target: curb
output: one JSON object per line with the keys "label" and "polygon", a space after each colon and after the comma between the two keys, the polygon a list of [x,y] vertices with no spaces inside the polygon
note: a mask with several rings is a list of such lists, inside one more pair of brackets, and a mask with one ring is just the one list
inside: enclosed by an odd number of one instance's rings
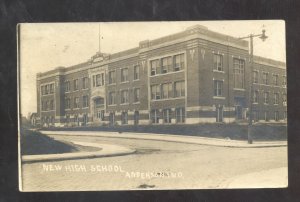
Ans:
{"label": "curb", "polygon": [[[93,133],[89,134],[77,134],[72,131],[72,134],[67,134],[60,131],[54,131],[56,132],[60,132],[56,134],[51,134],[52,130],[49,134],[49,131],[39,131],[42,133],[46,135],[51,135],[55,136],[56,135],[77,136],[81,136],[102,137],[115,138],[132,139],[149,140],[156,141],[173,142],[191,144],[204,145],[220,147],[239,148],[255,148],[278,147],[287,147],[287,143],[261,143],[255,144],[255,143],[250,145],[245,142],[237,140],[228,140],[228,142],[225,141],[227,140],[213,138],[201,137],[188,136],[184,136],[185,140],[174,140],[177,138],[183,138],[183,136],[168,135],[154,134],[157,136],[151,136],[151,134],[140,133],[136,133],[133,135],[131,132],[130,135],[131,137],[128,137],[128,133],[125,132],[121,134],[127,134],[127,136],[120,135],[116,134],[112,134],[115,133],[116,132],[106,132],[111,134],[94,134],[97,133],[93,131]],[[139,134],[142,135],[149,135],[149,137],[138,137]],[[162,139],[163,137],[166,138],[176,138],[174,139]],[[81,133],[88,132],[90,131],[80,131]],[[69,131],[63,131],[66,132],[71,132]],[[133,137],[134,135],[137,137]],[[211,141],[209,142],[206,141]]]}
{"label": "curb", "polygon": [[121,146],[105,144],[100,144],[84,142],[80,142],[72,141],[72,143],[79,145],[86,146],[90,146],[99,148],[101,150],[94,152],[87,152],[69,153],[55,154],[33,155],[23,155],[21,158],[22,162],[25,163],[41,162],[50,161],[73,160],[71,159],[81,159],[101,157],[106,157],[121,156],[135,153],[137,151],[136,150],[128,148]]}

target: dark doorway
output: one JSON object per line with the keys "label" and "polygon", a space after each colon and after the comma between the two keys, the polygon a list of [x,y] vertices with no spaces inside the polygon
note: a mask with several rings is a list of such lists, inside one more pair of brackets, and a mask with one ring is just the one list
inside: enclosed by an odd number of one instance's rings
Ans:
{"label": "dark doorway", "polygon": [[245,117],[244,112],[246,111],[244,110],[246,106],[245,99],[244,97],[235,97],[234,99],[235,109],[236,119],[244,119]]}
{"label": "dark doorway", "polygon": [[216,109],[216,122],[223,122],[223,106],[217,106]]}
{"label": "dark doorway", "polygon": [[138,125],[139,123],[139,111],[135,111],[134,114],[134,125]]}
{"label": "dark doorway", "polygon": [[115,113],[113,112],[112,111],[109,115],[109,120],[110,126],[114,126],[115,124]]}

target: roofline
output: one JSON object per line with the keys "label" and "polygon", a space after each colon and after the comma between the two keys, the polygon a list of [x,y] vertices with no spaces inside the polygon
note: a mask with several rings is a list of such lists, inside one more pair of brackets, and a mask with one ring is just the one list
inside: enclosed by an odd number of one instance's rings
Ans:
{"label": "roofline", "polygon": [[276,60],[264,57],[259,56],[255,56],[253,57],[254,63],[259,64],[265,65],[273,67],[281,68],[282,69],[286,69],[286,63],[281,61]]}
{"label": "roofline", "polygon": [[[231,46],[245,50],[248,50],[248,41],[209,30],[207,27],[200,25],[195,25],[185,29],[184,31],[179,32],[169,35],[151,40],[145,40],[139,42],[139,46],[112,54],[97,53],[90,58],[87,62],[83,62],[78,64],[67,67],[58,67],[52,70],[47,71],[42,73],[38,73],[37,76],[38,80],[49,77],[59,75],[63,75],[71,73],[75,70],[83,69],[82,70],[88,69],[93,67],[95,65],[92,65],[94,60],[101,63],[106,64],[116,61],[122,60],[125,58],[136,57],[139,53],[154,50],[154,49],[174,44],[175,43],[179,43],[194,39],[200,39],[222,44],[227,46]],[[261,61],[260,56],[254,56],[254,62],[260,63],[264,62],[268,62],[272,65],[277,62],[280,63],[280,61],[272,62],[271,59],[266,58]],[[97,57],[103,57],[103,61],[97,61]],[[281,66],[285,66],[285,62],[284,65],[282,63]]]}

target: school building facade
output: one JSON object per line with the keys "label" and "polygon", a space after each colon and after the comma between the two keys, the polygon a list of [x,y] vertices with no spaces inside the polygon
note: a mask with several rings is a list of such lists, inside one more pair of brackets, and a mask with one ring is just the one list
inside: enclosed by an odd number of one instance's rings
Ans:
{"label": "school building facade", "polygon": [[83,126],[108,124],[113,125],[174,124],[189,124],[223,122],[227,123],[247,120],[250,102],[252,102],[253,121],[285,121],[287,116],[286,95],[286,68],[285,63],[265,58],[254,56],[253,70],[249,60],[249,50],[247,41],[211,31],[205,27],[198,25],[189,28],[182,32],[152,40],[141,41],[138,47],[113,54],[98,53],[86,62],[70,67],[59,67],[47,72],[37,74],[37,121],[43,126]]}

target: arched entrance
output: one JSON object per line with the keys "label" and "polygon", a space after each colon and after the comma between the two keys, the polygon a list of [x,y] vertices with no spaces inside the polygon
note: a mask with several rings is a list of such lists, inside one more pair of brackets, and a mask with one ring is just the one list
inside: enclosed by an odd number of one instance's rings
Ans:
{"label": "arched entrance", "polygon": [[94,113],[93,112],[94,116],[94,120],[98,121],[96,122],[104,121],[104,109],[105,107],[104,102],[104,98],[102,97],[97,97],[93,99],[93,107],[94,105],[93,109]]}

